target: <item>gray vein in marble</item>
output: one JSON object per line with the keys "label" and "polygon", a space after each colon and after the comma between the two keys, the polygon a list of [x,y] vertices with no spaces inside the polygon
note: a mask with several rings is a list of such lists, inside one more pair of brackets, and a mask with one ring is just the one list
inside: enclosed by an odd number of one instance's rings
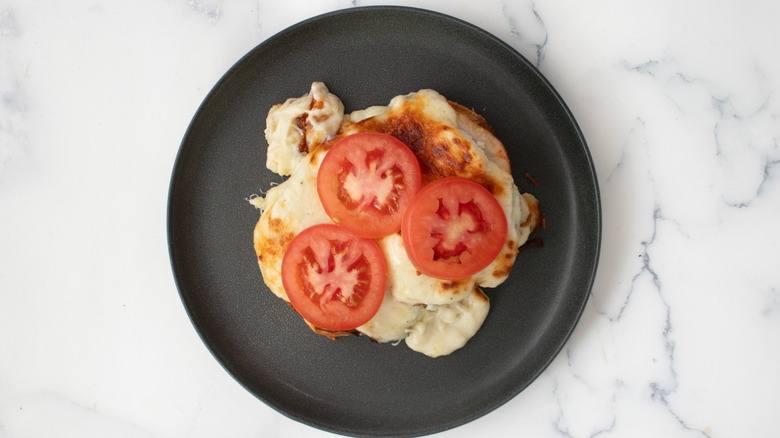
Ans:
{"label": "gray vein in marble", "polygon": [[690,426],[673,408],[667,398],[670,395],[675,393],[678,385],[677,374],[672,365],[671,370],[674,376],[674,384],[672,389],[664,389],[661,385],[656,382],[651,383],[650,386],[652,393],[652,399],[661,403],[681,427],[684,431],[695,433],[704,437],[709,437],[710,435],[703,430]]}
{"label": "gray vein in marble", "polygon": [[[647,382],[651,391],[651,400],[661,404],[671,417],[686,430],[707,436],[705,432],[689,426],[668,401],[670,396],[677,392],[679,384],[679,378],[675,365],[675,352],[676,346],[672,321],[672,308],[665,298],[662,277],[653,262],[653,249],[661,237],[661,232],[669,228],[661,228],[661,224],[673,224],[678,233],[685,235],[677,221],[664,215],[660,199],[654,199],[652,226],[648,236],[640,242],[641,251],[639,255],[640,263],[632,277],[623,301],[616,313],[602,312],[612,323],[618,323],[623,319],[641,282],[642,286],[648,286],[653,290],[663,309],[663,329],[661,333],[668,368],[663,374],[663,379],[653,378]],[[637,117],[635,126],[631,128],[628,144],[623,147],[621,155],[617,163],[607,176],[606,181],[611,181],[618,171],[623,168],[628,153],[637,145],[645,144],[644,130],[648,128],[643,118]],[[643,64],[632,66],[630,70],[653,76],[657,68],[657,61],[650,61]],[[656,184],[652,166],[646,169],[648,173],[646,180],[652,187]],[[681,75],[678,79],[695,82],[697,80]],[[597,433],[607,434],[608,430]]]}
{"label": "gray vein in marble", "polygon": [[[624,302],[617,315],[613,320],[620,321],[633,296],[638,280],[646,274],[650,276],[650,280],[656,291],[660,292],[661,288],[661,282],[659,277],[652,266],[649,250],[650,246],[655,242],[658,234],[658,223],[662,218],[659,207],[656,206],[653,213],[653,229],[649,239],[641,241],[642,253],[638,256],[641,260],[641,266],[639,271],[632,277],[629,290]],[[664,303],[667,308],[669,307]]]}
{"label": "gray vein in marble", "polygon": [[[732,94],[733,84],[722,84],[686,73],[684,67],[673,58],[665,57],[636,64],[623,60],[622,65],[626,70],[650,77],[658,83],[665,95],[683,115],[704,106],[712,108],[711,142],[713,153],[718,160],[718,169],[725,177],[732,176],[721,185],[720,197],[725,205],[735,208],[747,208],[763,194],[767,185],[776,181],[776,169],[780,161],[780,132],[756,132],[759,126],[764,126],[767,120],[776,121],[778,116],[775,110],[773,88],[766,75],[758,66],[753,69],[756,80],[750,83],[746,90],[739,90],[739,94]],[[756,94],[760,99],[750,98]],[[763,139],[771,136],[769,142]],[[735,103],[735,99],[739,99],[740,104]]]}
{"label": "gray vein in marble", "polygon": [[589,438],[594,438],[603,435],[609,434],[614,431],[615,427],[617,423],[617,418],[613,416],[613,418],[612,422],[608,427],[601,429],[597,430],[590,435],[589,434]]}
{"label": "gray vein in marble", "polygon": [[542,41],[538,42],[532,42],[523,31],[517,21],[509,10],[507,2],[502,2],[501,8],[502,14],[505,18],[512,34],[525,44],[529,44],[535,51],[536,60],[534,63],[538,69],[545,57],[545,52],[549,37],[548,31],[540,13],[538,11],[535,3],[531,3],[530,11],[533,15],[535,23],[539,25],[542,30],[543,36]]}
{"label": "gray vein in marble", "polygon": [[[650,238],[641,242],[643,250],[641,256],[643,262],[640,270],[631,280],[631,290],[626,298],[626,302],[616,320],[620,320],[626,307],[627,307],[638,279],[645,274],[649,275],[651,283],[664,309],[664,328],[661,334],[664,342],[665,353],[669,362],[668,371],[672,382],[665,385],[661,382],[653,381],[649,383],[652,401],[661,403],[671,416],[687,431],[696,432],[706,437],[706,432],[688,425],[669,402],[668,397],[676,393],[679,386],[679,377],[675,365],[675,354],[676,344],[673,338],[672,309],[664,296],[661,277],[653,266],[650,254],[651,248],[657,241],[659,237],[659,223],[673,221],[663,216],[660,206],[656,206],[653,212],[653,230]],[[681,231],[678,225],[677,232]]]}
{"label": "gray vein in marble", "polygon": [[536,3],[532,3],[532,12],[537,22],[541,27],[544,31],[544,38],[542,42],[533,46],[536,47],[537,60],[536,65],[537,68],[541,66],[541,64],[545,57],[545,52],[549,38],[549,34],[547,30],[546,26],[541,16],[536,7]]}
{"label": "gray vein in marble", "polygon": [[[565,353],[567,362],[567,366],[570,370],[573,369],[571,348],[567,347],[565,349]],[[577,373],[572,372],[572,377],[573,377],[582,383],[586,385],[588,385],[587,381],[584,377]]]}
{"label": "gray vein in marble", "polygon": [[703,84],[704,80],[687,74],[681,71],[679,66],[674,59],[669,58],[651,59],[641,63],[632,64],[622,58],[621,63],[626,70],[649,76],[660,81],[669,82],[679,81],[679,82],[690,85],[697,84]]}
{"label": "gray vein in marble", "polygon": [[767,185],[776,181],[776,175],[780,166],[780,159],[776,159],[764,158],[763,170],[760,183],[758,185],[755,191],[755,195],[749,199],[737,202],[730,201],[722,197],[724,203],[730,207],[739,208],[745,208],[750,207],[755,200],[763,195]]}
{"label": "gray vein in marble", "polygon": [[[594,430],[588,437],[593,438],[604,434],[608,434],[613,431],[617,423],[617,417],[614,412],[614,406],[616,402],[616,396],[613,391],[611,398],[612,408],[608,409],[611,414],[611,423],[605,427]],[[571,437],[571,433],[558,426],[562,422],[565,414],[556,390],[558,385],[556,380],[553,391],[556,396],[556,402],[559,408],[559,417],[556,422],[556,430]],[[567,347],[565,351],[567,362],[567,368],[573,371],[574,367],[572,360],[571,349]],[[587,387],[592,387],[584,377],[577,373],[572,371],[571,376],[573,377]],[[616,385],[620,386],[622,382],[618,381]]]}
{"label": "gray vein in marble", "polygon": [[622,169],[625,161],[627,148],[637,140],[632,139],[637,135],[637,133],[644,129],[646,123],[640,118],[636,118],[634,126],[629,129],[629,140],[620,148],[621,152],[618,161],[610,171],[605,178],[605,181],[610,182],[618,171]]}
{"label": "gray vein in marble", "polygon": [[[558,416],[555,420],[553,426],[554,430],[561,436],[567,438],[574,438],[577,436],[570,431],[565,418],[565,410],[562,405],[558,389],[558,383],[555,382],[552,393],[553,392],[558,410]],[[587,437],[592,438],[611,433],[614,429],[617,423],[617,417],[613,414],[610,424],[605,427],[597,429],[591,432]],[[613,396],[613,405],[614,403],[614,394]]]}
{"label": "gray vein in marble", "polygon": [[623,59],[621,61],[623,68],[629,71],[634,71],[641,74],[645,74],[655,77],[655,71],[658,65],[658,61],[652,59],[642,63],[636,64],[630,64],[627,60]]}
{"label": "gray vein in marble", "polygon": [[558,410],[558,416],[555,421],[553,426],[555,430],[560,434],[558,435],[568,438],[574,438],[570,431],[568,429],[565,424],[565,420],[564,409],[561,402],[558,387],[559,386],[556,380],[552,390]]}
{"label": "gray vein in marble", "polygon": [[740,121],[741,117],[737,114],[735,109],[731,103],[729,98],[725,97],[720,98],[712,95],[712,107],[719,115],[719,119],[715,124],[713,131],[713,135],[716,147],[717,155],[720,156],[725,156],[725,145],[721,138],[724,124],[728,120]]}
{"label": "gray vein in marble", "polygon": [[[724,196],[721,197],[724,203],[730,207],[739,208],[745,208],[751,206],[756,199],[762,197],[768,185],[777,182],[778,172],[780,172],[780,138],[776,137],[772,139],[772,147],[767,151],[756,151],[756,154],[760,155],[761,165],[762,169],[760,179],[751,197],[737,201],[730,201]],[[747,146],[753,149],[754,145],[748,144]],[[717,129],[716,132],[716,142],[718,142],[717,137]]]}

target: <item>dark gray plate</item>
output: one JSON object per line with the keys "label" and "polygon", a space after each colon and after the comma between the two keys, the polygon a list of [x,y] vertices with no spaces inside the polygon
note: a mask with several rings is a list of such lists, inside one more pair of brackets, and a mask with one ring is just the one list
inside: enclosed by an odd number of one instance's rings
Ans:
{"label": "dark gray plate", "polygon": [[[172,267],[183,303],[202,340],[225,369],[258,398],[289,417],[318,428],[342,434],[374,436],[424,435],[455,427],[490,412],[519,393],[541,373],[561,349],[577,323],[591,289],[598,258],[601,221],[597,182],[586,143],[570,112],[552,87],[526,59],[495,37],[461,20],[424,10],[394,7],[352,8],[319,16],[291,27],[257,46],[225,74],[199,108],[184,138],[171,177],[168,212],[168,237]],[[244,199],[282,179],[265,169],[264,121],[271,105],[305,94],[313,81],[322,81],[342,99],[348,111],[388,102],[392,96],[428,88],[481,113],[506,145],[518,187],[539,197],[548,227],[536,235],[545,246],[522,251],[507,282],[488,293],[492,303],[490,314],[478,334],[462,349],[449,356],[433,360],[402,345],[377,344],[365,338],[349,337],[333,342],[312,333],[285,303],[273,296],[263,284],[252,246],[252,231],[259,214]],[[527,172],[540,183],[537,188],[523,176]]]}

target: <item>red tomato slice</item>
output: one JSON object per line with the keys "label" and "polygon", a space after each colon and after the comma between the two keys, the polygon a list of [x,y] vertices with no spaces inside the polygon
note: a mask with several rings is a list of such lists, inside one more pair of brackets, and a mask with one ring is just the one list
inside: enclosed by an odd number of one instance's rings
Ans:
{"label": "red tomato slice", "polygon": [[401,141],[387,134],[375,133],[357,133],[345,137],[332,146],[324,158],[318,171],[317,186],[319,197],[326,212],[335,223],[362,237],[379,238],[400,231],[403,213],[413,197],[421,189],[421,175],[420,166],[413,152]]}
{"label": "red tomato slice", "polygon": [[468,179],[457,177],[448,177],[430,183],[421,190],[405,212],[401,231],[405,248],[411,262],[421,273],[437,278],[451,280],[465,278],[475,274],[485,268],[497,257],[505,243],[507,232],[507,222],[506,215],[495,197],[484,187]]}
{"label": "red tomato slice", "polygon": [[350,330],[366,323],[376,314],[383,300],[387,279],[386,264],[383,254],[375,241],[353,235],[337,225],[324,224],[313,226],[302,231],[292,240],[282,260],[282,282],[291,304],[302,317],[317,327],[333,331]]}

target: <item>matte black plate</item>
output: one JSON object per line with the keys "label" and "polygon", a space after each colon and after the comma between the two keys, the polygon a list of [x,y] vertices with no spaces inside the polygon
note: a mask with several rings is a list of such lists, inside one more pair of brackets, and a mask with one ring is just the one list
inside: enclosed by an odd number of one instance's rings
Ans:
{"label": "matte black plate", "polygon": [[[556,356],[575,327],[591,289],[598,258],[601,221],[597,182],[586,143],[570,112],[552,87],[526,59],[495,37],[461,20],[424,10],[394,7],[369,7],[344,10],[319,16],[286,29],[253,49],[222,77],[199,108],[182,142],[173,171],[169,194],[168,233],[171,263],[183,303],[202,340],[228,372],[258,398],[289,417],[321,429],[349,435],[423,435],[455,427],[490,412],[526,388]],[[546,228],[535,236],[545,245],[521,251],[509,279],[500,288],[486,290],[492,302],[490,314],[478,334],[462,349],[449,356],[433,359],[411,351],[404,345],[377,344],[366,338],[350,337],[332,341],[312,333],[285,303],[275,297],[263,284],[252,245],[252,232],[259,213],[244,200],[282,179],[265,168],[264,120],[271,105],[305,94],[313,81],[323,81],[344,103],[347,111],[388,102],[393,96],[428,88],[481,113],[506,145],[518,187],[537,196],[546,215]],[[539,183],[537,188],[524,175],[528,172]]]}

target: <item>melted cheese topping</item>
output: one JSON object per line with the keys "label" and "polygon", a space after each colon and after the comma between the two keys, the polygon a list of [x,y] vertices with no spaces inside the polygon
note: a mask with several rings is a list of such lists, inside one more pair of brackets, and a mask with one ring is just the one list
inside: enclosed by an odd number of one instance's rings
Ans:
{"label": "melted cheese topping", "polygon": [[[502,145],[487,131],[479,127],[442,96],[430,89],[393,98],[387,106],[376,106],[344,115],[340,100],[328,92],[323,83],[314,83],[309,94],[273,107],[267,118],[268,167],[278,174],[291,174],[287,181],[269,190],[265,198],[255,198],[250,201],[263,210],[254,232],[254,244],[264,281],[274,294],[288,301],[281,279],[281,262],[288,244],[297,233],[312,225],[331,222],[320,203],[316,188],[316,176],[322,159],[331,145],[343,136],[359,132],[384,132],[399,138],[411,148],[420,161],[424,183],[450,175],[463,176],[479,182],[496,196],[507,217],[509,231],[505,247],[493,263],[473,277],[455,281],[442,280],[420,274],[409,261],[400,235],[396,234],[376,240],[388,261],[388,285],[382,305],[377,314],[357,331],[380,342],[405,341],[410,348],[432,357],[448,354],[460,348],[478,331],[488,313],[489,301],[478,287],[495,287],[507,278],[518,250],[536,224],[529,203],[536,203],[531,195],[520,195],[509,170],[509,163]],[[307,122],[302,129],[299,125],[303,116]]]}
{"label": "melted cheese topping", "polygon": [[341,125],[344,114],[344,107],[339,98],[329,92],[324,83],[314,82],[308,94],[298,98],[291,98],[282,104],[277,104],[271,108],[267,117],[265,135],[268,145],[266,166],[270,170],[281,175],[289,175],[296,166],[313,148],[337,133]]}
{"label": "melted cheese topping", "polygon": [[357,329],[361,333],[370,337],[379,342],[389,342],[398,341],[406,338],[409,329],[420,321],[425,315],[426,311],[424,306],[412,305],[402,302],[395,298],[392,287],[388,287],[386,291],[385,296],[378,312],[370,321]]}
{"label": "melted cheese topping", "polygon": [[481,327],[489,311],[489,299],[477,288],[465,298],[452,304],[441,306],[427,306],[422,319],[411,327],[405,340],[408,347],[431,357],[436,357],[449,354],[465,345],[467,341],[473,337]]}
{"label": "melted cheese topping", "polygon": [[[260,218],[255,227],[253,240],[259,264],[265,283],[273,293],[284,300],[289,301],[282,285],[281,274],[282,259],[289,243],[300,231],[311,226],[331,222],[320,202],[316,187],[317,173],[319,166],[311,163],[311,159],[299,162],[289,178],[283,183],[270,189],[262,201],[257,197],[251,201],[255,204],[262,204],[264,208]],[[324,151],[319,151],[317,155],[323,155]]]}
{"label": "melted cheese topping", "polygon": [[409,259],[404,248],[402,237],[398,233],[381,239],[378,242],[387,260],[388,280],[392,285],[392,293],[397,300],[411,305],[420,304],[430,304],[437,305],[453,303],[462,299],[472,291],[476,283],[475,279],[453,280],[442,280],[419,273]]}

